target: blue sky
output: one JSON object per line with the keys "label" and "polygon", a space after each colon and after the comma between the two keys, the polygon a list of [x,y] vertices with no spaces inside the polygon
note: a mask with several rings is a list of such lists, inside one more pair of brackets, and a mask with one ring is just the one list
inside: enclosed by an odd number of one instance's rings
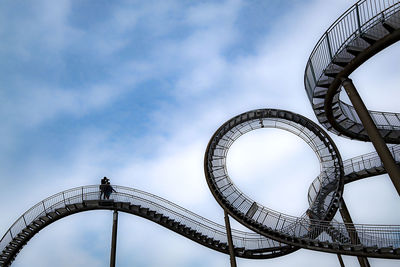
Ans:
{"label": "blue sky", "polygon": [[[26,2],[14,0],[0,3],[0,120],[0,179],[2,187],[0,231],[5,232],[20,215],[36,203],[57,192],[78,186],[98,183],[101,177],[108,176],[113,183],[136,188],[161,196],[216,222],[223,223],[223,212],[209,192],[203,173],[203,157],[208,141],[219,126],[234,115],[256,108],[276,108],[290,110],[316,121],[304,89],[303,76],[308,57],[321,35],[352,3],[342,0],[333,2],[324,0],[294,1],[90,1],[46,0]],[[307,207],[307,188],[320,170],[314,154],[300,139],[277,131],[246,135],[233,146],[228,164],[230,174],[244,192],[270,207],[294,215],[301,215]],[[70,216],[53,224],[32,239],[17,258],[14,266],[107,266],[111,233],[111,211],[96,211]],[[229,257],[201,246],[143,219],[120,213],[117,266],[229,266]],[[352,77],[368,107],[377,110],[398,111],[398,97],[400,44],[395,44],[360,67]],[[388,177],[384,175],[345,186],[345,200],[356,223],[399,224],[400,216],[394,212],[400,205],[398,197]],[[274,260],[238,260],[239,266],[338,266],[336,255],[303,250]],[[372,145],[331,135],[345,159],[373,151]],[[394,266],[398,262],[391,260],[370,260],[373,266]],[[354,257],[345,257],[346,266],[358,266]]]}

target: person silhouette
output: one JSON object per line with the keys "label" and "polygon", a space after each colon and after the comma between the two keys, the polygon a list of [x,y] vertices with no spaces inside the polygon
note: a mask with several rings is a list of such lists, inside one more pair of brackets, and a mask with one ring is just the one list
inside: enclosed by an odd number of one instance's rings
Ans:
{"label": "person silhouette", "polygon": [[106,199],[106,195],[105,192],[107,187],[107,183],[109,183],[109,179],[107,177],[103,177],[101,180],[101,183],[99,187],[100,191],[100,198],[101,200],[103,195],[103,199]]}
{"label": "person silhouette", "polygon": [[110,184],[110,183],[108,180],[105,186],[105,192],[104,190],[105,198],[106,199],[108,200],[109,199],[112,192],[113,192],[117,193]]}

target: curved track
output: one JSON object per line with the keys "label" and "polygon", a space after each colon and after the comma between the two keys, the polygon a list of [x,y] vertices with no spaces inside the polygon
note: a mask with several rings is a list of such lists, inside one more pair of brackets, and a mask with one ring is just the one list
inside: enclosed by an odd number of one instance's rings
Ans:
{"label": "curved track", "polygon": [[[288,111],[271,109],[261,109],[243,113],[229,120],[218,129],[209,142],[205,155],[204,167],[207,182],[218,203],[233,217],[254,232],[232,231],[235,256],[247,258],[270,258],[284,255],[301,248],[356,256],[400,259],[400,226],[378,225],[348,225],[332,220],[339,207],[345,184],[360,179],[386,173],[382,163],[376,152],[343,161],[334,143],[322,128],[303,116]],[[396,0],[361,0],[348,10],[329,28],[316,45],[307,63],[304,79],[306,91],[319,122],[331,132],[354,139],[370,141],[353,107],[339,100],[342,80],[347,77],[364,62],[388,46],[400,40],[400,2]],[[299,136],[314,150],[321,164],[321,172],[310,186],[308,197],[310,208],[298,217],[290,216],[264,207],[244,194],[234,185],[227,172],[225,164],[228,151],[233,142],[243,134],[261,128],[277,128],[291,132]],[[139,190],[117,186],[112,201],[99,200],[99,186],[85,186],[58,193],[40,202],[25,213],[13,224],[0,241],[0,266],[8,266],[27,242],[44,227],[66,216],[80,212],[97,209],[118,210],[146,218],[211,249],[229,254],[225,226],[217,224],[161,198]],[[370,111],[372,117],[385,141],[389,143],[400,144],[400,114]],[[400,146],[391,146],[390,150],[396,162],[400,162]]]}
{"label": "curved track", "polygon": [[[327,129],[336,134],[359,140],[368,141],[370,140],[353,106],[346,104],[338,98],[341,90],[342,79],[347,77],[362,64],[383,49],[400,40],[400,1],[366,0],[359,1],[343,14],[326,32],[321,38],[313,50],[307,63],[304,78],[306,91],[319,122]],[[389,143],[400,144],[400,114],[386,112],[370,111],[371,116],[385,141]]]}
{"label": "curved track", "polygon": [[[117,193],[113,193],[110,200],[100,200],[100,193],[98,185],[75,188],[58,193],[38,203],[26,212],[13,224],[0,241],[0,266],[8,266],[27,242],[42,229],[52,223],[67,216],[80,212],[99,209],[106,210],[117,210],[145,218],[163,226],[200,244],[220,252],[229,254],[225,226],[218,224],[185,209],[160,197],[136,189],[118,186],[113,186]],[[247,258],[271,258],[283,255],[296,249],[276,241],[264,237],[255,233],[232,230],[233,240],[237,256]]]}
{"label": "curved track", "polygon": [[[310,120],[300,115],[288,111],[271,109],[249,111],[231,119],[221,126],[210,140],[205,154],[205,174],[210,189],[218,203],[234,218],[250,229],[262,235],[289,245],[326,252],[362,256],[400,259],[400,226],[357,225],[351,226],[341,223],[331,221],[339,206],[344,184],[363,178],[384,173],[384,169],[377,155],[372,153],[342,162],[339,153],[331,139],[324,130]],[[308,199],[310,207],[302,216],[296,217],[284,214],[265,207],[251,199],[238,189],[229,176],[225,164],[228,151],[233,142],[245,133],[261,128],[277,128],[289,131],[303,139],[314,151],[318,156],[321,166],[321,173],[310,186]]]}

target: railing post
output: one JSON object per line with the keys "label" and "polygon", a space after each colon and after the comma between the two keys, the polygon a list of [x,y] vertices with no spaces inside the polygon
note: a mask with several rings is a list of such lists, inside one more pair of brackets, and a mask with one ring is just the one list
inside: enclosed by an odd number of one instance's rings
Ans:
{"label": "railing post", "polygon": [[46,212],[46,207],[45,209],[44,201],[42,201],[42,205],[44,209],[44,212]]}
{"label": "railing post", "polygon": [[27,226],[26,220],[23,213],[22,217],[24,221],[26,228]]}
{"label": "railing post", "polygon": [[230,223],[228,215],[228,214],[225,209],[224,212],[224,216],[226,229],[227,233],[228,245],[230,256],[230,261],[231,267],[235,267],[237,266],[236,263],[235,255],[233,243],[231,230]]}
{"label": "railing post", "polygon": [[316,84],[316,80],[317,82],[315,72],[310,58],[309,60],[309,64],[311,72],[313,76],[314,82],[314,84]]}
{"label": "railing post", "polygon": [[358,27],[359,34],[361,35],[361,25],[359,11],[359,7],[357,2],[356,5],[356,12]]}
{"label": "railing post", "polygon": [[84,202],[83,191],[83,187],[82,185],[81,191],[82,199],[82,204]]}
{"label": "railing post", "polygon": [[325,33],[326,36],[327,44],[330,57],[331,62],[333,60],[333,56],[330,43],[329,36],[328,32]]}

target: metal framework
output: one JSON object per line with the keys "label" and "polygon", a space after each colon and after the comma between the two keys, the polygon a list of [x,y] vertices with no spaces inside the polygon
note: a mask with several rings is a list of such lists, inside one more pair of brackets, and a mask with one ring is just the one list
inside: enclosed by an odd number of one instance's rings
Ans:
{"label": "metal framework", "polygon": [[[318,120],[325,128],[334,133],[354,139],[366,141],[370,140],[354,107],[339,100],[339,94],[341,90],[342,79],[347,77],[364,62],[385,48],[400,40],[400,2],[396,0],[363,0],[357,2],[332,24],[318,42],[311,54],[307,63],[304,76],[304,82],[307,94]],[[387,112],[369,111],[372,118],[384,140],[389,143],[400,144],[400,114]]]}
{"label": "metal framework", "polygon": [[[351,172],[344,176],[344,167],[337,149],[332,141],[322,128],[303,116],[288,111],[271,109],[249,111],[239,115],[224,123],[216,132],[208,144],[205,157],[205,174],[210,189],[218,203],[234,218],[250,229],[262,235],[289,245],[321,251],[366,257],[400,258],[400,226],[366,225],[348,224],[331,221],[340,205],[344,183],[356,180],[357,172]],[[247,132],[263,128],[277,128],[289,131],[303,139],[314,151],[320,160],[321,172],[311,185],[308,196],[310,207],[302,216],[296,217],[284,214],[270,209],[256,202],[242,192],[233,182],[230,178],[225,165],[227,152],[234,141]]]}
{"label": "metal framework", "polygon": [[[220,225],[157,196],[135,189],[115,185],[116,192],[110,200],[100,200],[99,185],[78,187],[58,193],[38,203],[17,219],[0,240],[0,266],[9,266],[26,243],[44,227],[60,219],[75,213],[99,209],[114,211],[115,241],[117,225],[117,212],[122,211],[148,219],[211,249],[231,255],[231,264],[235,265],[235,257],[263,259],[286,255],[300,248],[304,248],[337,254],[341,265],[343,264],[340,254],[358,256],[361,265],[368,266],[367,257],[400,259],[400,225],[369,225],[353,224],[342,197],[345,184],[364,178],[389,172],[395,187],[398,179],[387,162],[393,160],[395,170],[400,161],[400,145],[389,146],[386,152],[378,154],[374,152],[343,161],[337,148],[327,133],[319,126],[305,117],[285,110],[269,109],[247,111],[229,120],[220,127],[212,137],[206,149],[204,164],[206,180],[213,195],[224,210],[227,225]],[[400,40],[400,0],[361,0],[348,9],[323,35],[312,52],[306,66],[304,80],[306,92],[320,124],[333,133],[364,141],[372,141],[376,148],[377,139],[383,139],[381,147],[387,144],[400,144],[400,113],[369,111],[362,115],[372,119],[368,123],[360,119],[360,108],[342,102],[339,98],[342,84],[356,68],[383,49]],[[255,201],[240,191],[230,178],[226,169],[226,156],[232,143],[245,133],[264,128],[277,128],[294,133],[305,141],[317,155],[322,170],[310,186],[308,193],[309,208],[297,218],[270,209]],[[247,232],[230,229],[228,214],[251,230]],[[336,222],[333,218],[339,208],[345,223]],[[365,130],[376,127],[378,134]],[[356,93],[354,84],[352,89],[346,88]],[[115,250],[112,257],[115,263]]]}

